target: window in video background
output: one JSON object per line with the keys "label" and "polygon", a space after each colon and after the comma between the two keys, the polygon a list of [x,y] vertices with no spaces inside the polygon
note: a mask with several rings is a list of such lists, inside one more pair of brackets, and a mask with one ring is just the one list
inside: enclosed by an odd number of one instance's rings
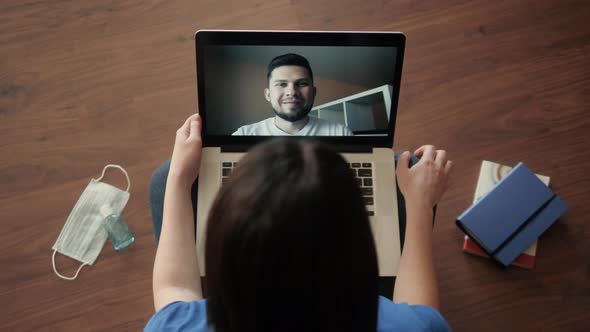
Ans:
{"label": "window in video background", "polygon": [[204,53],[205,91],[207,130],[209,135],[230,135],[241,126],[254,123],[275,116],[273,109],[264,96],[264,89],[268,87],[267,74],[268,63],[276,56],[288,53],[295,53],[307,58],[313,71],[314,84],[317,90],[313,107],[309,115],[346,125],[356,135],[386,135],[391,106],[391,92],[393,87],[396,51],[395,47],[336,47],[314,46],[258,46],[240,45],[238,46],[207,46]]}

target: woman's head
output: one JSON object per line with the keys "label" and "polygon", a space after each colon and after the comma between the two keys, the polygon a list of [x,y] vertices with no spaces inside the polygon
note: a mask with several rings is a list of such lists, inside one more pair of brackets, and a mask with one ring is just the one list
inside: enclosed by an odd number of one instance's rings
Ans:
{"label": "woman's head", "polygon": [[377,315],[377,285],[378,271],[375,247],[363,200],[350,169],[341,156],[324,145],[309,141],[283,139],[264,143],[254,148],[242,159],[217,197],[209,216],[206,239],[206,266],[209,321],[220,331],[312,330],[317,329],[344,330],[375,330]]}

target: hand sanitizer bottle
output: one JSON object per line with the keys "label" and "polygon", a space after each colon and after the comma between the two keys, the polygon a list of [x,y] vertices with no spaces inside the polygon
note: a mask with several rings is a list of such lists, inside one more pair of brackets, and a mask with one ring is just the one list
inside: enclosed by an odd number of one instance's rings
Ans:
{"label": "hand sanitizer bottle", "polygon": [[109,240],[110,240],[115,250],[120,251],[130,246],[134,241],[134,236],[130,231],[128,227],[126,222],[122,219],[120,215],[114,214],[111,206],[107,204],[101,207],[101,213],[105,219],[104,218],[103,226],[107,232]]}

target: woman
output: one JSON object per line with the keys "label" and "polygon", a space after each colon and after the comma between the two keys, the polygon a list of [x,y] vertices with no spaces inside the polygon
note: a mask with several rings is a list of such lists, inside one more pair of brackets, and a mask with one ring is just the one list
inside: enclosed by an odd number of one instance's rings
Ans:
{"label": "woman", "polygon": [[187,119],[177,133],[166,186],[162,228],[154,266],[153,289],[156,313],[146,326],[146,331],[175,330],[208,331],[382,331],[397,330],[404,331],[449,330],[447,323],[438,312],[438,293],[432,257],[432,209],[444,192],[452,165],[443,150],[437,150],[432,146],[423,146],[414,153],[422,159],[409,169],[409,152],[402,153],[398,161],[397,174],[398,184],[406,199],[407,219],[405,244],[399,267],[393,302],[377,295],[378,276],[376,252],[369,222],[359,189],[348,166],[339,154],[318,143],[280,139],[261,144],[249,152],[241,161],[219,193],[210,211],[206,238],[207,300],[203,298],[195,249],[191,187],[198,174],[201,151],[201,118],[195,114]]}

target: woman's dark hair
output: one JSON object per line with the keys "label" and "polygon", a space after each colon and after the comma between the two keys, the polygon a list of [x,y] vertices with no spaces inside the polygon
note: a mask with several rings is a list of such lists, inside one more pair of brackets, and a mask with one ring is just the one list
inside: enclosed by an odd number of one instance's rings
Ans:
{"label": "woman's dark hair", "polygon": [[340,155],[326,146],[315,142],[282,138],[272,140],[255,147],[242,159],[220,191],[210,211],[206,236],[206,275],[208,320],[216,332],[261,331],[376,331],[378,300],[378,269],[375,245],[363,200],[351,170]]}
{"label": "woman's dark hair", "polygon": [[272,59],[268,65],[267,72],[267,81],[270,81],[273,69],[283,66],[297,66],[301,67],[306,68],[309,74],[311,80],[313,83],[313,73],[310,65],[307,59],[300,55],[292,53],[287,53],[289,54],[284,54],[276,57]]}

